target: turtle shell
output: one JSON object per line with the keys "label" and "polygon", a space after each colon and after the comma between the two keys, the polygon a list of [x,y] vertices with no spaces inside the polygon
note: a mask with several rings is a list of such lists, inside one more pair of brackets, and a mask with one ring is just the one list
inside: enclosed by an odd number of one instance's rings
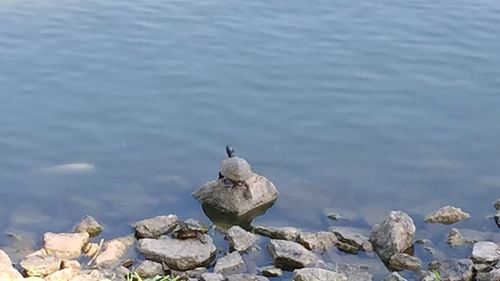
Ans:
{"label": "turtle shell", "polygon": [[251,177],[253,173],[249,164],[245,159],[238,157],[232,157],[226,159],[222,161],[221,168],[221,175],[233,181],[244,181]]}

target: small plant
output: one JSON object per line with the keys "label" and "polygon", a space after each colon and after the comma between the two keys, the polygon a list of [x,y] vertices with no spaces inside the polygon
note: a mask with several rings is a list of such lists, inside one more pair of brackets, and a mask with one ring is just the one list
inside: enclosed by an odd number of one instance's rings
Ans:
{"label": "small plant", "polygon": [[434,270],[430,272],[434,273],[433,274],[435,280],[438,281],[442,281],[442,278],[440,273],[438,272],[440,271]]}
{"label": "small plant", "polygon": [[134,272],[127,275],[127,281],[178,281],[179,279],[179,277],[165,276],[157,276],[149,278],[143,279],[142,276],[141,278],[137,272]]}

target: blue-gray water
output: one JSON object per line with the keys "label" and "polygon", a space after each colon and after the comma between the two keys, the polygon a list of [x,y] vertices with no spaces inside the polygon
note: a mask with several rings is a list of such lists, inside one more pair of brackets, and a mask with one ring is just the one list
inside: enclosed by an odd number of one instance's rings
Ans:
{"label": "blue-gray water", "polygon": [[[227,1],[213,0],[191,1],[109,1],[8,0],[0,2],[0,229],[30,232],[37,236],[46,231],[69,230],[80,217],[89,212],[105,224],[104,238],[129,233],[129,223],[153,215],[170,213],[207,220],[190,194],[202,183],[215,178],[228,142],[262,174],[274,181],[282,194],[274,207],[256,221],[262,224],[289,225],[325,230],[331,223],[321,214],[327,206],[355,218],[353,224],[367,229],[392,209],[407,210],[415,219],[421,235],[443,240],[449,227],[424,225],[421,220],[426,213],[449,203],[472,213],[472,219],[457,226],[497,231],[493,223],[484,217],[492,212],[491,204],[500,194],[500,4],[494,0],[324,1]],[[60,173],[46,168],[67,163],[89,163],[96,168],[84,173]]]}

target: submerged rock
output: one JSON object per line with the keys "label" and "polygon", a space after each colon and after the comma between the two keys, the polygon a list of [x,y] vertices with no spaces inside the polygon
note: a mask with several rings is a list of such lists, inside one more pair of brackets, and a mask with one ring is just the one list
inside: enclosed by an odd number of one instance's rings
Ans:
{"label": "submerged rock", "polygon": [[[369,238],[365,236],[361,233],[358,233],[359,230],[353,228],[345,227],[333,227],[331,230],[336,236],[341,243],[346,244],[352,248],[354,254],[361,250],[368,252],[373,251],[373,247],[369,240]],[[342,246],[346,249],[346,245],[338,245],[337,247],[342,248]],[[347,251],[350,252],[352,251]]]}
{"label": "submerged rock", "polygon": [[348,281],[347,277],[339,273],[332,271],[324,269],[318,268],[304,268],[302,269],[298,269],[294,271],[293,276],[293,281]]}
{"label": "submerged rock", "polygon": [[87,215],[82,218],[78,224],[74,226],[73,232],[84,232],[88,233],[90,237],[94,237],[99,235],[102,231],[102,227],[96,219],[89,215]]}
{"label": "submerged rock", "polygon": [[382,260],[387,261],[389,260],[391,256],[397,253],[401,253],[412,246],[416,228],[410,216],[403,212],[399,211],[391,211],[384,221],[373,226],[370,238],[375,250]]}
{"label": "submerged rock", "polygon": [[297,240],[298,237],[301,232],[299,229],[292,227],[274,227],[258,226],[254,226],[252,231],[260,235],[268,237],[272,239],[279,239],[284,240],[293,241]]}
{"label": "submerged rock", "polygon": [[237,251],[242,252],[246,251],[251,247],[254,245],[257,240],[257,236],[254,234],[245,230],[239,226],[233,226],[227,230],[226,236],[229,242],[231,248]]}
{"label": "submerged rock", "polygon": [[170,215],[164,215],[146,219],[140,221],[133,224],[132,226],[135,230],[137,238],[156,238],[173,230],[177,225],[178,219],[176,215],[168,214]]}
{"label": "submerged rock", "polygon": [[289,241],[283,240],[271,240],[269,244],[269,249],[275,265],[280,268],[285,269],[291,269],[302,268],[309,265],[313,264],[319,261],[318,256],[312,252],[308,250],[303,246],[297,243]]}
{"label": "submerged rock", "polygon": [[230,275],[226,277],[226,281],[269,281],[269,279],[265,277],[256,275],[248,274],[244,273],[246,274],[238,274]]}
{"label": "submerged rock", "polygon": [[390,267],[395,270],[400,271],[404,270],[417,271],[421,270],[422,266],[421,260],[419,258],[403,253],[397,253],[390,258],[389,263]]}
{"label": "submerged rock", "polygon": [[458,208],[451,206],[445,206],[429,214],[425,218],[425,222],[430,223],[437,223],[446,225],[456,223],[456,222],[470,218],[470,215]]}
{"label": "submerged rock", "polygon": [[471,260],[467,259],[445,259],[447,260],[434,261],[429,264],[429,271],[438,271],[442,281],[443,280],[464,281],[468,281],[472,280],[473,274],[473,264]]}
{"label": "submerged rock", "polygon": [[498,261],[500,258],[500,251],[499,247],[496,243],[490,242],[478,242],[473,245],[472,254],[472,258],[475,262],[480,263],[492,263]]}
{"label": "submerged rock", "polygon": [[217,273],[226,274],[230,272],[233,272],[237,270],[242,268],[244,266],[244,262],[240,254],[236,251],[228,254],[218,259],[214,267],[214,272]]}
{"label": "submerged rock", "polygon": [[138,251],[148,259],[159,262],[163,262],[170,268],[177,270],[188,270],[202,266],[206,266],[212,261],[215,256],[216,248],[211,238],[206,234],[203,242],[197,239],[185,239],[183,240],[167,238],[163,239],[154,239],[146,238],[138,241]]}
{"label": "submerged rock", "polygon": [[320,232],[306,232],[300,233],[296,241],[301,244],[310,250],[324,251],[336,245],[338,241],[335,234],[331,232],[322,231]]}
{"label": "submerged rock", "polygon": [[368,271],[369,266],[358,264],[340,264],[336,266],[337,268],[337,272],[345,276],[346,276],[348,281],[372,281],[372,276]]}
{"label": "submerged rock", "polygon": [[76,258],[80,256],[84,247],[89,241],[89,235],[87,232],[79,233],[54,233],[48,232],[43,235],[44,248],[48,254],[52,254],[68,258]]}

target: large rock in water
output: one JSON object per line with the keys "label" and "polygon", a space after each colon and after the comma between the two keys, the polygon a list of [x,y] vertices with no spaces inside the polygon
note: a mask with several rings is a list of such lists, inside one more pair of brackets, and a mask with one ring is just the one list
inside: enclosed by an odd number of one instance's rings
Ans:
{"label": "large rock in water", "polygon": [[215,256],[216,248],[211,238],[206,234],[203,241],[194,238],[181,240],[168,238],[162,239],[153,239],[147,238],[139,240],[138,245],[138,251],[148,259],[159,262],[164,262],[168,267],[172,269],[184,271],[207,266],[212,261]]}
{"label": "large rock in water", "polygon": [[375,250],[382,260],[387,261],[395,254],[404,252],[407,249],[412,246],[416,228],[412,219],[405,213],[401,211],[391,211],[384,221],[373,226],[370,238]]}
{"label": "large rock in water", "polygon": [[241,184],[228,187],[224,179],[209,182],[205,184],[197,191],[192,195],[202,204],[210,207],[223,214],[242,216],[250,212],[273,202],[278,198],[278,192],[274,184],[266,178],[256,174],[253,175]]}

